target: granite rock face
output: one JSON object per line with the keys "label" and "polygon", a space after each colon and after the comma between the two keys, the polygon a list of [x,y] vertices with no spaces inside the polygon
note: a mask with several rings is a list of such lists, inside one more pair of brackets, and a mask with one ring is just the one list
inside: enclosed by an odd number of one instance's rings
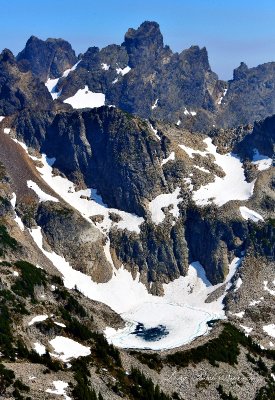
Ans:
{"label": "granite rock face", "polygon": [[0,115],[10,115],[26,108],[31,108],[37,110],[50,110],[53,106],[51,97],[45,85],[33,76],[31,72],[23,72],[20,70],[15,58],[9,50],[5,49],[0,55]]}
{"label": "granite rock face", "polygon": [[253,123],[257,120],[260,120],[275,113],[275,98],[274,94],[275,80],[275,62],[269,62],[250,69],[245,63],[241,63],[239,67],[233,71],[233,79],[228,82],[228,90],[222,101],[217,119],[217,125],[224,127],[235,127],[242,124]]}
{"label": "granite rock face", "polygon": [[[112,45],[100,50],[96,47],[89,48],[85,54],[81,57],[81,61],[75,70],[58,83],[58,91],[62,90],[60,99],[63,100],[74,95],[77,90],[87,85],[92,92],[103,92],[106,96],[106,103],[115,105],[124,110],[144,118],[161,119],[175,123],[180,118],[183,124],[201,127],[211,123],[211,112],[215,110],[215,98],[221,90],[220,83],[216,74],[212,72],[209,63],[206,49],[195,46],[179,54],[173,53],[169,47],[163,45],[163,39],[158,23],[146,21],[137,30],[129,29],[121,46]],[[197,121],[190,112],[194,113],[200,109],[200,115]]]}
{"label": "granite rock face", "polygon": [[[91,92],[104,93],[107,105],[112,105],[143,118],[150,118],[172,123],[180,123],[182,127],[194,132],[199,131],[205,133],[213,129],[213,125],[217,128],[235,128],[240,125],[253,124],[255,120],[260,120],[275,113],[275,98],[274,94],[275,76],[275,63],[271,62],[252,68],[243,63],[233,71],[233,79],[227,82],[219,80],[217,75],[211,70],[206,49],[193,46],[179,53],[173,53],[169,46],[165,46],[159,26],[156,22],[145,21],[136,29],[130,28],[125,35],[124,42],[120,45],[110,45],[102,49],[91,47],[77,58],[69,43],[61,39],[48,39],[44,41],[32,36],[28,41],[24,50],[18,54],[17,61],[21,71],[30,71],[44,83],[49,78],[60,78],[56,90],[61,93],[58,102],[62,102],[87,85]],[[74,65],[78,60],[80,61],[75,70],[62,77],[64,71]]]}
{"label": "granite rock face", "polygon": [[[83,180],[88,187],[96,188],[102,197],[104,202],[113,207],[140,215],[144,215],[145,202],[152,199],[163,191],[169,191],[160,163],[162,156],[161,142],[156,138],[148,123],[132,117],[115,108],[103,107],[88,111],[68,113],[59,113],[44,130],[44,126],[36,126],[33,132],[40,142],[42,150],[51,157],[56,157],[55,167],[59,169],[74,181]],[[34,141],[33,137],[24,137],[29,145],[29,140]],[[22,127],[18,130],[23,133],[27,130]]]}
{"label": "granite rock face", "polygon": [[36,216],[36,220],[39,226],[41,226],[43,232],[51,249],[64,256],[74,268],[92,277],[95,282],[105,282],[112,278],[112,267],[106,259],[103,249],[105,242],[104,237],[98,229],[85,220],[74,210],[59,203],[48,202],[44,202],[39,205]]}
{"label": "granite rock face", "polygon": [[155,284],[150,290],[159,294],[158,289],[158,283],[168,283],[182,275],[185,275],[188,270],[188,248],[185,237],[184,219],[180,217],[175,224],[171,226],[171,221],[160,225],[155,225],[149,222],[142,225],[140,235],[132,234],[127,231],[112,230],[110,235],[111,243],[118,261],[133,271],[139,271],[141,274],[141,280],[145,283],[151,282]]}
{"label": "granite rock face", "polygon": [[245,241],[248,234],[248,230],[246,222],[233,218],[229,220],[224,219],[217,209],[210,208],[202,210],[191,208],[187,209],[186,225],[186,239],[189,250],[189,257],[190,261],[194,261],[198,260],[205,268],[208,279],[213,283],[217,283],[223,281],[228,272],[228,264],[232,261],[233,255],[241,257],[241,253],[245,248]]}
{"label": "granite rock face", "polygon": [[250,134],[247,135],[236,145],[234,150],[243,156],[252,159],[256,149],[261,154],[267,156],[271,158],[274,157],[275,135],[275,116],[271,116],[261,121],[255,123],[253,129]]}
{"label": "granite rock face", "polygon": [[20,68],[25,71],[30,71],[41,80],[44,82],[49,78],[56,78],[62,75],[65,70],[70,68],[78,61],[74,51],[69,43],[62,39],[48,39],[44,41],[32,35],[27,42],[25,48],[18,54],[17,59]]}

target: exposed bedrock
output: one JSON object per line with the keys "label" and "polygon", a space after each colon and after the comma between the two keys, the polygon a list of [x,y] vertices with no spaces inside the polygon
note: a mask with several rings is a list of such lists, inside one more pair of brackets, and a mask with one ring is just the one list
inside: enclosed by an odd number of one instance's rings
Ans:
{"label": "exposed bedrock", "polygon": [[74,210],[60,203],[46,202],[41,202],[37,211],[36,218],[37,224],[41,227],[47,241],[51,249],[60,255],[63,255],[70,263],[72,267],[86,274],[91,276],[94,281],[99,282],[106,282],[112,277],[112,268],[110,264],[107,260],[103,249],[106,239],[97,228],[94,227]]}

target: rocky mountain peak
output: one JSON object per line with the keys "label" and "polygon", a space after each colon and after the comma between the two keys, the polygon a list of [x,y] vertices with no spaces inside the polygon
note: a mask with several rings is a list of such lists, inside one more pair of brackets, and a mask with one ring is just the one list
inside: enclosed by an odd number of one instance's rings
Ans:
{"label": "rocky mountain peak", "polygon": [[15,58],[12,52],[8,49],[4,49],[0,55],[0,62],[2,63],[4,63],[9,62],[7,63],[14,64],[16,62]]}
{"label": "rocky mountain peak", "polygon": [[190,48],[185,50],[181,52],[180,57],[180,59],[186,63],[186,62],[192,66],[194,69],[194,65],[199,66],[205,70],[206,71],[211,70],[208,58],[208,53],[206,48],[205,47],[201,48],[198,46],[191,46]]}
{"label": "rocky mountain peak", "polygon": [[246,75],[249,69],[248,68],[247,64],[243,62],[241,62],[239,67],[234,70],[233,73],[233,79],[236,80],[240,80],[246,77]]}
{"label": "rocky mountain peak", "polygon": [[17,59],[22,70],[29,70],[35,75],[39,77],[42,81],[46,81],[48,77],[53,78],[57,78],[67,69],[76,63],[77,59],[74,51],[69,43],[62,39],[54,39],[50,38],[44,41],[32,35],[28,40],[24,49],[18,54]]}
{"label": "rocky mountain peak", "polygon": [[126,48],[130,58],[130,66],[134,66],[139,63],[142,63],[144,58],[148,58],[149,55],[151,55],[151,59],[155,57],[163,48],[163,37],[161,33],[160,28],[158,23],[146,21],[141,24],[137,30],[130,28],[125,35],[125,40],[123,44]]}

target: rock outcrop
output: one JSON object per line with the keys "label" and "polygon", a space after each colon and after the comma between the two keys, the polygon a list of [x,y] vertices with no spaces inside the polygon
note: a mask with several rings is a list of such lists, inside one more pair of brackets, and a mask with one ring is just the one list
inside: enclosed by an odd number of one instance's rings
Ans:
{"label": "rock outcrop", "polygon": [[275,79],[275,62],[269,62],[249,69],[245,63],[241,63],[239,67],[233,71],[233,79],[228,82],[228,91],[222,100],[217,118],[217,125],[224,127],[235,127],[242,124],[254,123],[254,121],[263,119],[275,113],[275,99],[274,95]]}
{"label": "rock outcrop", "polygon": [[[163,39],[158,23],[146,21],[137,30],[129,29],[121,46],[112,45],[100,50],[95,47],[89,48],[87,52],[81,57],[81,61],[75,70],[59,82],[58,89],[61,93],[60,99],[63,100],[74,95],[77,90],[87,85],[92,92],[104,92],[107,104],[114,105],[126,111],[144,118],[162,119],[176,123],[180,117],[183,125],[193,126],[201,129],[211,123],[211,112],[215,110],[215,99],[222,90],[217,75],[211,71],[206,49],[193,46],[179,54],[173,53],[169,47],[163,45]],[[200,110],[198,118],[194,118],[196,110]]]}
{"label": "rock outcrop", "polygon": [[36,220],[39,226],[41,226],[43,232],[51,249],[52,249],[58,254],[63,256],[76,269],[92,277],[95,282],[106,282],[112,278],[112,267],[106,259],[103,248],[106,240],[100,231],[87,221],[79,214],[75,210],[60,203],[44,202],[39,205],[36,216]]}
{"label": "rock outcrop", "polygon": [[51,97],[45,85],[33,76],[31,72],[23,72],[20,70],[15,58],[9,50],[5,49],[0,55],[0,115],[10,115],[25,108],[30,108],[33,110],[50,110],[53,105]]}
{"label": "rock outcrop", "polygon": [[62,39],[52,39],[50,38],[44,41],[32,35],[27,42],[25,48],[18,54],[17,59],[20,69],[24,71],[30,71],[42,81],[44,82],[49,78],[53,79],[61,76],[65,70],[70,68],[78,61],[74,51],[69,43]]}

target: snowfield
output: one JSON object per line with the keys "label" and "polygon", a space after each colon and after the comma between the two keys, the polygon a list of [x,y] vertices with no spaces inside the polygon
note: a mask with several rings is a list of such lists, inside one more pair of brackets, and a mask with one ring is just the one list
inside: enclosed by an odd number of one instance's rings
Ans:
{"label": "snowfield", "polygon": [[264,332],[265,332],[270,336],[274,338],[275,338],[275,324],[271,324],[263,326],[263,328]]}
{"label": "snowfield", "polygon": [[27,181],[27,186],[33,190],[37,195],[39,199],[39,202],[50,201],[54,202],[58,202],[60,201],[56,198],[50,195],[49,195],[40,189],[38,185],[34,182],[30,180]]}
{"label": "snowfield", "polygon": [[175,159],[175,152],[171,152],[171,153],[167,158],[162,160],[161,165],[165,165],[168,161],[174,161]]}
{"label": "snowfield", "polygon": [[[264,290],[266,291],[270,294],[274,296],[275,296],[275,289],[270,289],[268,286],[268,281],[264,281],[263,284],[264,282]],[[275,280],[272,281],[274,282],[272,282],[275,287]]]}
{"label": "snowfield", "polygon": [[158,100],[160,99],[156,99],[156,101],[154,103],[151,107],[152,110],[156,108],[157,108],[158,104]]}
{"label": "snowfield", "polygon": [[83,345],[69,338],[62,336],[56,336],[55,338],[50,341],[49,342],[54,349],[54,354],[51,353],[51,355],[57,358],[58,358],[64,362],[68,362],[70,359],[75,358],[87,356],[91,354],[90,348]]}
{"label": "snowfield", "polygon": [[69,385],[66,382],[62,381],[53,381],[53,387],[54,385],[55,389],[48,389],[47,388],[46,393],[49,393],[57,395],[63,395],[65,400],[71,400],[71,397],[67,396],[65,389],[67,389]]}
{"label": "snowfield", "polygon": [[254,149],[253,161],[252,164],[256,165],[258,169],[259,170],[261,171],[269,169],[272,165],[272,159],[267,156],[263,155],[260,154],[258,150],[259,149]]}
{"label": "snowfield", "polygon": [[[121,329],[106,328],[105,333],[108,341],[119,347],[125,348],[129,348],[161,350],[174,348],[190,342],[197,337],[203,335],[207,334],[210,329],[207,324],[208,321],[218,319],[224,319],[225,315],[222,302],[224,294],[217,300],[211,303],[204,303],[208,295],[222,285],[220,284],[212,286],[205,276],[205,272],[200,264],[197,262],[190,265],[187,276],[181,277],[170,283],[164,285],[164,297],[158,297],[147,294],[147,298],[140,304],[121,315],[127,322],[126,327]],[[155,341],[147,341],[140,337],[133,334],[135,330],[137,323],[142,323],[146,329],[153,328],[161,325],[166,327],[168,334]],[[234,259],[230,267],[229,273],[226,282],[228,283],[227,290],[230,286],[230,280],[239,264],[240,259]]]}
{"label": "snowfield", "polygon": [[250,219],[255,222],[262,221],[264,221],[263,217],[261,215],[254,211],[244,206],[240,207],[239,208],[240,212],[243,218],[246,220]]}
{"label": "snowfield", "polygon": [[[139,273],[134,281],[130,272],[122,268],[113,273],[112,279],[106,283],[97,283],[92,281],[91,277],[73,269],[65,259],[53,252],[48,252],[43,248],[41,228],[37,228],[30,231],[33,238],[42,251],[62,274],[65,287],[72,289],[77,287],[84,295],[93,300],[100,301],[108,305],[115,311],[120,314],[126,322],[126,327],[117,331],[112,328],[106,328],[105,333],[108,341],[120,347],[129,348],[137,348],[164,349],[173,348],[189,342],[198,336],[206,334],[209,330],[207,322],[211,320],[225,318],[222,302],[224,295],[214,302],[210,303],[205,303],[207,296],[223,284],[212,286],[207,279],[203,267],[198,263],[191,264],[187,276],[179,278],[164,286],[164,296],[160,297],[149,294],[146,288],[139,280]],[[133,334],[138,323],[144,324],[146,329],[162,325],[166,327],[168,334],[159,340],[149,342]],[[226,281],[228,289],[231,285],[230,281],[241,261],[236,258],[231,264]]]}
{"label": "snowfield", "polygon": [[163,222],[165,218],[165,214],[162,210],[163,207],[169,207],[170,205],[169,213],[170,213],[176,218],[180,217],[179,216],[179,212],[178,205],[182,200],[181,196],[179,198],[180,193],[180,189],[178,186],[173,193],[163,194],[159,195],[149,203],[148,207],[151,214],[152,221],[156,224]]}
{"label": "snowfield", "polygon": [[129,66],[126,66],[126,67],[122,69],[123,68],[116,68],[116,71],[118,75],[119,75],[119,74],[123,76],[129,73],[131,69]]}
{"label": "snowfield", "polygon": [[28,326],[32,326],[34,324],[38,322],[42,322],[46,320],[48,317],[48,315],[38,315],[33,318],[32,319],[28,324]]}
{"label": "snowfield", "polygon": [[60,78],[52,79],[48,78],[48,79],[45,84],[45,85],[47,88],[52,97],[53,100],[57,99],[61,94],[61,92],[57,92],[57,86],[59,79]]}
{"label": "snowfield", "polygon": [[[45,84],[52,97],[53,100],[57,99],[61,94],[61,90],[60,92],[57,92],[57,85],[61,77],[53,79],[49,78],[48,79]],[[72,68],[65,70],[62,76],[63,77],[67,77],[71,71],[74,71],[77,67],[81,60],[77,62]]]}
{"label": "snowfield", "polygon": [[11,200],[10,201],[15,213],[15,217],[14,219],[15,221],[18,225],[22,232],[23,230],[24,232],[24,225],[22,219],[20,218],[15,210],[16,202],[16,194],[14,193],[11,195],[13,196]]}
{"label": "snowfield", "polygon": [[83,88],[85,89],[80,89],[76,92],[74,96],[68,98],[63,102],[69,104],[75,109],[91,108],[100,107],[105,105],[105,95],[102,93],[95,93],[89,90],[87,85]]}
{"label": "snowfield", "polygon": [[[92,281],[91,277],[73,269],[64,257],[44,249],[41,228],[37,227],[29,231],[36,244],[62,275],[65,287],[72,289],[76,287],[88,298],[105,303],[122,316],[126,323],[125,327],[121,329],[106,328],[105,334],[109,342],[124,348],[146,348],[158,350],[173,348],[189,342],[198,336],[205,334],[211,329],[206,322],[215,319],[221,319],[225,318],[222,301],[225,293],[216,300],[210,303],[205,303],[208,295],[225,283],[212,286],[206,277],[203,267],[198,262],[190,264],[187,276],[178,278],[174,281],[164,285],[164,296],[160,297],[149,294],[145,286],[139,280],[139,273],[134,280],[131,273],[122,267],[117,270],[113,267],[113,275],[110,281],[106,283],[97,283]],[[109,209],[102,201],[101,197],[92,189],[75,192],[73,183],[62,177],[52,175],[52,167],[54,160],[42,155],[43,167],[37,168],[45,182],[61,197],[75,208],[91,223],[90,216],[98,214],[103,214],[103,221],[98,226],[106,235],[113,223],[109,217],[109,211],[113,211],[120,215],[122,220],[116,223],[117,227],[126,228],[139,234],[140,226],[144,219],[119,210]],[[176,218],[179,212],[178,205],[181,200],[179,187],[173,193],[157,196],[150,204],[153,222],[160,223],[165,216],[161,208],[170,206],[170,211]],[[55,350],[55,355],[64,360],[85,354],[89,354],[89,349],[77,343],[73,345],[66,337],[56,337],[51,343]],[[165,334],[150,341],[145,337],[136,334],[137,324],[142,324],[145,330],[163,327]],[[226,291],[232,286],[231,280],[240,263],[240,259],[236,258],[231,263],[226,281]],[[112,262],[108,240],[104,249],[107,258]],[[88,199],[80,197],[87,195]]]}
{"label": "snowfield", "polygon": [[46,349],[45,346],[37,342],[35,343],[34,344],[34,350],[41,356],[46,353]]}
{"label": "snowfield", "polygon": [[206,151],[195,150],[184,145],[178,145],[190,156],[188,157],[193,158],[193,154],[198,154],[205,158],[208,155],[213,155],[215,159],[215,163],[222,168],[226,176],[222,178],[215,176],[215,181],[206,185],[202,186],[197,190],[193,192],[193,199],[197,205],[203,206],[209,204],[212,200],[216,205],[221,206],[231,200],[246,200],[250,198],[253,192],[255,181],[248,183],[246,181],[242,164],[238,157],[230,153],[224,155],[217,153],[217,149],[210,138],[207,138],[202,141],[207,145]]}

